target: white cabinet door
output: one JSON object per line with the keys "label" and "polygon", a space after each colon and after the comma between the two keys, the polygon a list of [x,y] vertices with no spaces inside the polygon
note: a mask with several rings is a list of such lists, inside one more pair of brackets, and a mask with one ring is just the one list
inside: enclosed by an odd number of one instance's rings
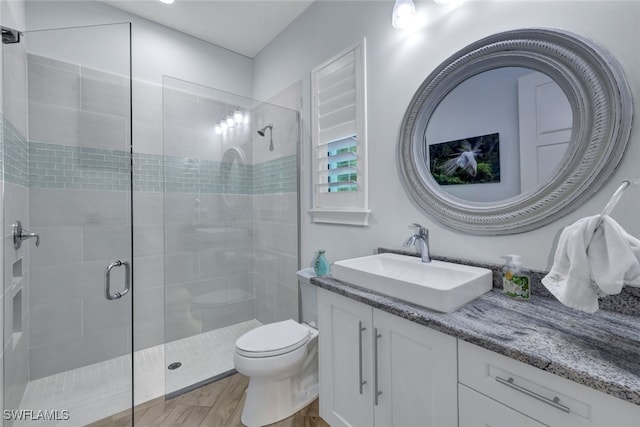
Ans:
{"label": "white cabinet door", "polygon": [[459,427],[544,427],[544,425],[475,391],[459,383]]}
{"label": "white cabinet door", "polygon": [[[455,338],[374,308],[373,313],[374,337],[373,350],[375,355],[377,350],[377,366],[374,366],[374,394],[376,368],[378,377],[378,399],[374,409],[375,424],[379,427],[395,426],[400,427],[410,426],[457,427],[457,343]],[[378,335],[377,341],[375,337],[376,331]]]}
{"label": "white cabinet door", "polygon": [[318,295],[320,395],[320,416],[332,426],[394,427],[457,427],[457,340],[452,337],[320,288]]}
{"label": "white cabinet door", "polygon": [[371,362],[372,308],[365,305],[320,288],[318,293],[319,339],[320,416],[333,427],[346,426],[354,426],[370,427],[374,426],[372,403],[372,367]]}

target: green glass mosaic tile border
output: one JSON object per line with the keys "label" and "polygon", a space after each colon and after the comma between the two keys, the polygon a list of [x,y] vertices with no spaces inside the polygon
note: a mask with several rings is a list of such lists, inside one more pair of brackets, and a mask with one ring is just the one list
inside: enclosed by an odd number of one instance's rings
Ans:
{"label": "green glass mosaic tile border", "polygon": [[2,117],[2,151],[3,176],[5,181],[27,187],[29,184],[29,161],[28,144],[26,140],[9,121]]}
{"label": "green glass mosaic tile border", "polygon": [[297,156],[289,156],[283,158],[254,165],[252,174],[253,178],[253,194],[266,194],[292,192],[297,192]]}
{"label": "green glass mosaic tile border", "polygon": [[293,192],[297,191],[297,156],[289,156],[255,165],[234,166],[230,170],[228,165],[215,161],[135,153],[131,158],[127,152],[35,142],[31,142],[28,147],[28,182],[31,187],[41,188],[125,191],[129,190],[131,175],[128,167],[133,161],[133,191],[150,192],[172,192],[251,195]]}
{"label": "green glass mosaic tile border", "polygon": [[32,188],[79,189],[88,190],[127,191],[130,187],[131,174],[130,169],[131,161],[129,156],[126,152],[73,146],[35,142],[30,142],[29,147],[29,183]]}
{"label": "green glass mosaic tile border", "polygon": [[4,129],[4,118],[2,114],[0,114],[0,181],[4,181],[5,180],[4,173],[4,144],[5,146],[4,137],[5,132]]}

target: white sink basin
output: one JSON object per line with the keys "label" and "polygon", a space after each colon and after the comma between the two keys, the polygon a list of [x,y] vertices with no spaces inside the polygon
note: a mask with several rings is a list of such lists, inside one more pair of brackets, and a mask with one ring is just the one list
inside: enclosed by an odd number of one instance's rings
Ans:
{"label": "white sink basin", "polygon": [[437,261],[422,263],[419,257],[387,253],[335,262],[332,267],[332,276],[337,279],[437,311],[448,313],[452,312],[490,290],[492,286],[492,273],[489,269]]}

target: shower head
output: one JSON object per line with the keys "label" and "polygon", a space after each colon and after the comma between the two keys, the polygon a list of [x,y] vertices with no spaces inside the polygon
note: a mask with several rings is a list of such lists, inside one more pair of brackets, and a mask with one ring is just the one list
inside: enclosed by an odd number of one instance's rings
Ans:
{"label": "shower head", "polygon": [[264,137],[266,133],[266,131],[268,128],[271,132],[273,128],[273,124],[270,124],[268,125],[257,131],[257,132],[260,136]]}
{"label": "shower head", "polygon": [[272,122],[266,126],[256,132],[261,136],[264,137],[267,129],[269,130],[270,138],[269,152],[270,151],[274,151],[273,136],[272,132],[273,126]]}

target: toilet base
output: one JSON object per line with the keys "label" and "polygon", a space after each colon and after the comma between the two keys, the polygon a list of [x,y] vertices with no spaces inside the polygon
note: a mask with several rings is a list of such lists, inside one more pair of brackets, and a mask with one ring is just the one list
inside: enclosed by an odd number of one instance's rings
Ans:
{"label": "toilet base", "polygon": [[317,372],[302,378],[298,377],[289,378],[279,381],[262,381],[251,377],[241,418],[242,423],[248,427],[259,427],[286,419],[312,402],[318,397],[319,390]]}

